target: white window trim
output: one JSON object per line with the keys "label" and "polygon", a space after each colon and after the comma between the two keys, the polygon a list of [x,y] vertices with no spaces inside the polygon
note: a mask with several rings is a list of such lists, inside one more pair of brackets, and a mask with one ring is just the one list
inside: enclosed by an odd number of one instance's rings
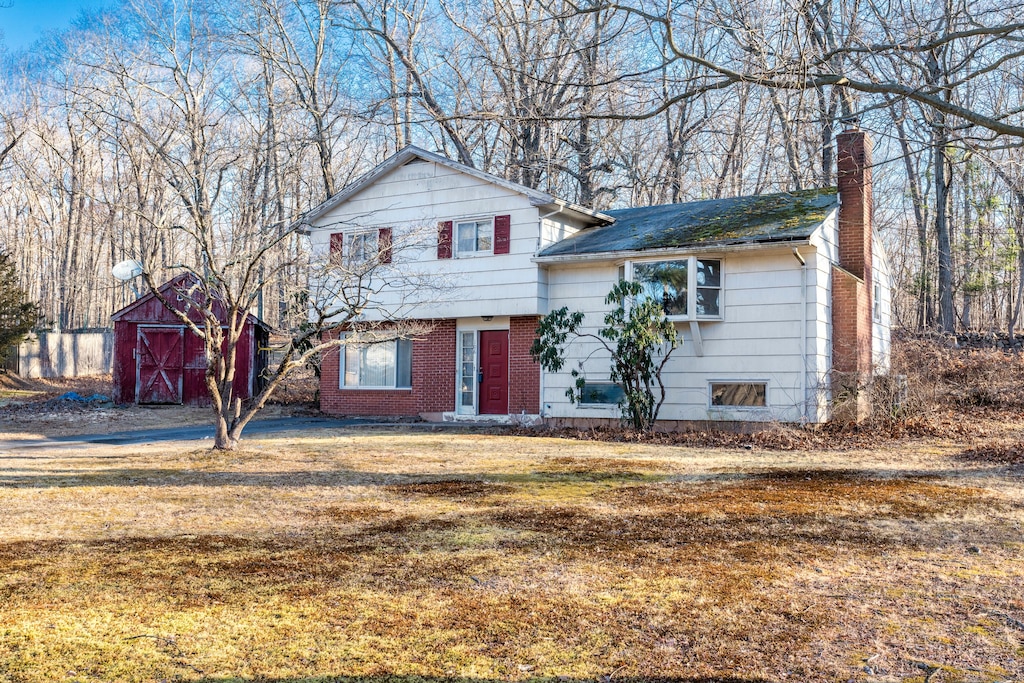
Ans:
{"label": "white window trim", "polygon": [[[494,216],[481,216],[479,217],[469,217],[453,220],[452,235],[452,243],[454,256],[457,258],[470,258],[493,255],[494,251],[495,231],[495,225]],[[480,250],[464,251],[459,248],[459,225],[467,223],[481,223],[489,221],[491,233],[491,245],[489,249],[485,250]]]}
{"label": "white window trim", "polygon": [[[749,412],[770,410],[772,406],[771,399],[771,384],[769,380],[760,378],[746,378],[740,379],[732,378],[730,379],[712,379],[707,381],[706,402],[709,411],[747,411]],[[713,384],[731,384],[735,385],[744,384],[764,384],[765,388],[765,406],[758,406],[716,405],[712,404],[713,396]]]}
{"label": "white window trim", "polygon": [[[345,384],[346,366],[346,352],[349,347],[343,344],[339,349],[339,389],[342,391],[360,391],[364,390],[377,391],[412,391],[412,386],[407,387],[380,385],[362,385],[362,384],[351,386]],[[385,341],[379,342],[376,344],[393,344],[395,347],[396,371],[395,372],[397,385],[397,347],[398,339]],[[413,349],[410,346],[410,355]],[[355,344],[356,348],[361,344]]]}
{"label": "white window trim", "polygon": [[[721,256],[708,254],[683,256],[667,256],[656,258],[630,260],[625,262],[625,276],[628,281],[634,281],[634,264],[656,263],[687,260],[687,315],[666,315],[667,319],[672,322],[721,321],[725,319],[725,294],[726,290],[725,259]],[[719,300],[719,313],[715,315],[696,315],[697,270],[697,260],[717,260],[720,265]]]}

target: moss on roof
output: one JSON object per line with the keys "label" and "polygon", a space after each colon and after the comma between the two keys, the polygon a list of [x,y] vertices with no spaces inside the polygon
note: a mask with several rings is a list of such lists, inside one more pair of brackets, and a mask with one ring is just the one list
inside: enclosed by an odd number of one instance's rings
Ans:
{"label": "moss on roof", "polygon": [[615,210],[605,212],[616,220],[613,224],[584,230],[542,251],[541,256],[647,250],[799,239],[808,237],[839,203],[835,187],[784,193]]}

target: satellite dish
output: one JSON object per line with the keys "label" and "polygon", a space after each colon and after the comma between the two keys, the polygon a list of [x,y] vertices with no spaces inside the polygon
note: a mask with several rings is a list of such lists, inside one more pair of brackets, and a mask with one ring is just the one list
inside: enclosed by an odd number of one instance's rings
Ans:
{"label": "satellite dish", "polygon": [[111,273],[114,278],[123,281],[128,281],[142,274],[144,271],[143,265],[138,260],[125,260],[112,267]]}

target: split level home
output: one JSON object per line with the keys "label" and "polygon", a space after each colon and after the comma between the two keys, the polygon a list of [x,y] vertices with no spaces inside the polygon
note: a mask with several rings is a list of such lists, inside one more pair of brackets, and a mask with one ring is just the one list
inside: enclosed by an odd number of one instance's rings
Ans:
{"label": "split level home", "polygon": [[[488,419],[580,425],[618,423],[620,390],[609,380],[609,355],[595,343],[570,342],[562,372],[545,373],[529,354],[540,317],[563,306],[586,313],[587,330],[597,332],[608,309],[605,297],[619,279],[636,280],[662,302],[682,341],[662,373],[668,394],[659,416],[659,428],[679,428],[695,421],[772,421],[810,423],[863,417],[871,378],[889,369],[890,277],[884,250],[872,229],[871,144],[863,132],[853,126],[837,138],[838,187],[599,212],[480,171],[416,147],[405,148],[305,216],[315,259],[349,264],[374,257],[382,263],[366,277],[377,279],[376,298],[361,314],[365,321],[396,319],[417,322],[419,330],[407,338],[344,345],[322,359],[321,408],[331,414],[417,417],[435,421]],[[566,394],[574,367],[586,378],[582,403],[571,403]]]}

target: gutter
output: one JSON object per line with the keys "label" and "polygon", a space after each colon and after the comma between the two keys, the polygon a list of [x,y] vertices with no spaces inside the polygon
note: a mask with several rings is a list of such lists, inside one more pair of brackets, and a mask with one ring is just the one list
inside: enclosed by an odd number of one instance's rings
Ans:
{"label": "gutter", "polygon": [[717,253],[740,253],[774,247],[781,248],[807,246],[811,246],[810,237],[732,244],[684,245],[676,247],[642,250],[612,250],[592,253],[537,256],[531,259],[534,263],[545,264],[564,264],[598,262],[640,259],[647,259],[658,256],[675,256],[682,253],[688,254]]}

